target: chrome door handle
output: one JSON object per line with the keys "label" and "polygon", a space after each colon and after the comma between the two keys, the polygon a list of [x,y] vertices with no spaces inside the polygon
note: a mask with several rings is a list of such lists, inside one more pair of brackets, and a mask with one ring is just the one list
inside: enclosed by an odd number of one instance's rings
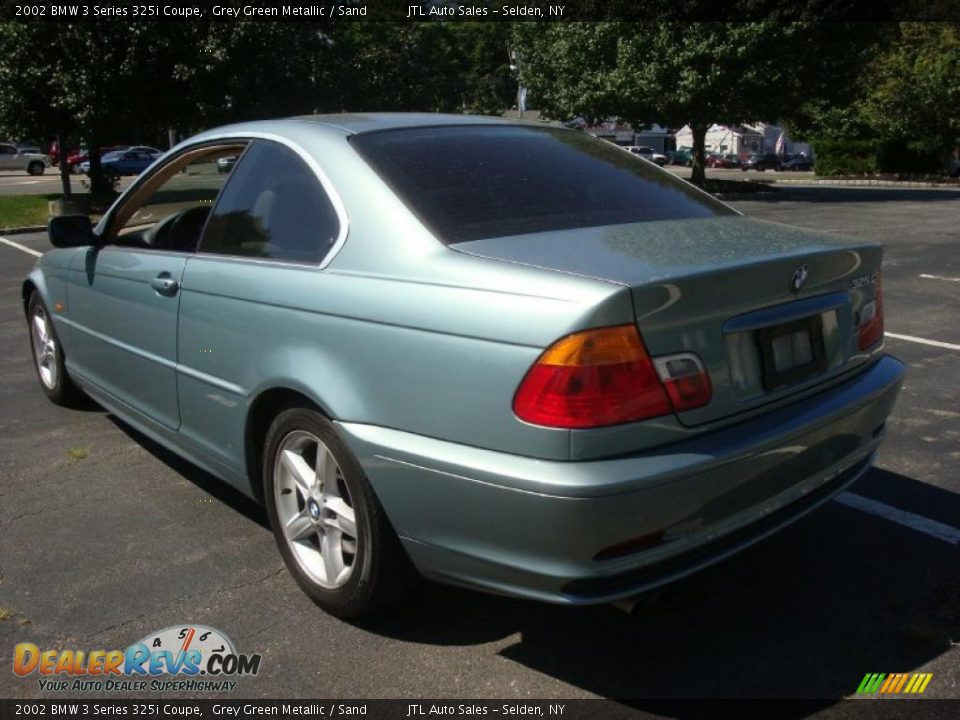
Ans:
{"label": "chrome door handle", "polygon": [[170,276],[169,273],[164,272],[149,282],[151,286],[159,295],[170,296],[175,296],[179,288],[179,283]]}

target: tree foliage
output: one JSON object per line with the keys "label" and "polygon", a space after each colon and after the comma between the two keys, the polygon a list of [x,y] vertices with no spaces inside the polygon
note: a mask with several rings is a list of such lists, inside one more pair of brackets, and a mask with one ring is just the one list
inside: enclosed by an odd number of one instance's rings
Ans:
{"label": "tree foliage", "polygon": [[[409,23],[100,23],[9,23],[0,25],[0,132],[3,136],[39,139],[63,136],[74,146],[81,141],[92,147],[120,142],[161,144],[169,127],[185,135],[202,128],[234,121],[320,112],[391,110],[400,111],[497,112],[511,104],[516,85],[510,75],[508,52],[509,27],[505,24]],[[96,155],[91,168],[96,178]]]}
{"label": "tree foliage", "polygon": [[[867,168],[861,171],[912,172],[933,172],[944,167],[960,142],[960,26],[956,23],[904,23],[883,25],[876,34],[878,41],[871,47],[858,75],[847,83],[848,91],[844,102],[806,104],[793,116],[797,133],[806,137],[835,157],[824,166],[818,161],[818,171],[834,165],[839,172],[850,173],[856,168]],[[855,146],[863,162],[851,163],[844,144]]]}
{"label": "tree foliage", "polygon": [[885,140],[902,140],[907,147],[939,155],[943,161],[960,143],[960,23],[902,23],[895,39],[884,52],[880,53],[869,69],[865,95],[861,105],[864,120]]}
{"label": "tree foliage", "polygon": [[585,116],[595,118],[615,116],[637,125],[656,123],[676,127],[690,124],[695,142],[694,182],[703,182],[705,132],[711,123],[736,124],[789,117],[799,107],[817,97],[827,104],[834,102],[860,63],[861,49],[873,41],[871,29],[851,38],[848,26],[837,24],[820,25],[801,22],[708,23],[652,22],[645,23],[531,24],[518,26],[515,39],[523,57],[523,76],[537,103],[555,117]]}

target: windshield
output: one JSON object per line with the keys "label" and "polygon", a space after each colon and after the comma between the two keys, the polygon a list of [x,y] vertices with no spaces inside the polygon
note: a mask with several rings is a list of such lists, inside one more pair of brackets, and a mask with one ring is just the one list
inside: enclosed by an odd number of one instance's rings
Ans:
{"label": "windshield", "polygon": [[578,131],[522,125],[466,125],[387,130],[352,136],[351,143],[393,189],[444,242],[455,243],[488,238],[587,227],[677,219],[695,219],[736,213],[731,209],[668,172],[612,144]]}

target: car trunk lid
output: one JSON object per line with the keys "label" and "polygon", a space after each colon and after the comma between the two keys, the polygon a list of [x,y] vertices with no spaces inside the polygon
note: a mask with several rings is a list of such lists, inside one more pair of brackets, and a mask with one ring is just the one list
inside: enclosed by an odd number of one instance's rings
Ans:
{"label": "car trunk lid", "polygon": [[469,241],[451,246],[462,252],[604,280],[630,287],[639,330],[652,357],[688,352],[696,353],[706,367],[714,391],[709,404],[677,415],[682,424],[693,427],[732,417],[820,385],[866,361],[878,348],[859,351],[857,321],[862,307],[872,299],[882,253],[881,246],[738,216],[703,220],[675,220],[589,228]]}

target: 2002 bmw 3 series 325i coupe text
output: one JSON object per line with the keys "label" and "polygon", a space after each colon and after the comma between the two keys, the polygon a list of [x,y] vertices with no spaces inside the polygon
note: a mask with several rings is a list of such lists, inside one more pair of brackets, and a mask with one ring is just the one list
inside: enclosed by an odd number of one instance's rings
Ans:
{"label": "2002 bmw 3 series 325i coupe text", "polygon": [[[902,364],[884,354],[879,246],[751,220],[644,160],[581,132],[491,118],[426,115],[342,115],[242,124],[202,133],[164,155],[129,188],[95,227],[80,215],[56,218],[49,224],[52,244],[22,287],[40,385],[54,402],[69,403],[81,389],[137,429],[265,504],[281,553],[301,587],[330,613],[359,616],[400,597],[418,576],[519,596],[563,603],[595,603],[628,597],[721,559],[793,521],[854,481],[869,466],[901,384]],[[229,173],[217,172],[223,157],[239,157]]]}

